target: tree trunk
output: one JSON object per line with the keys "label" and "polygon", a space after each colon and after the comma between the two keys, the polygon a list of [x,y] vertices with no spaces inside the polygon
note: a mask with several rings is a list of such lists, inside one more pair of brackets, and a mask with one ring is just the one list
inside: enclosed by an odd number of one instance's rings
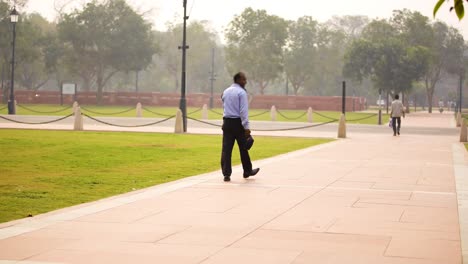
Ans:
{"label": "tree trunk", "polygon": [[263,95],[264,93],[264,91],[266,87],[265,83],[262,81],[259,82],[260,86],[260,94]]}
{"label": "tree trunk", "polygon": [[83,81],[83,85],[82,89],[86,92],[89,92],[91,89],[91,80],[89,78],[83,77],[82,77]]}
{"label": "tree trunk", "polygon": [[294,92],[294,95],[297,96],[298,94],[298,92],[301,87],[301,85],[297,83],[292,83]]}
{"label": "tree trunk", "polygon": [[427,93],[428,105],[428,113],[432,113],[432,105],[433,95],[433,91],[431,92],[428,91]]}
{"label": "tree trunk", "polygon": [[386,95],[386,114],[389,114],[389,93],[387,90]]}
{"label": "tree trunk", "polygon": [[179,88],[180,88],[178,75],[176,71],[174,74],[175,86],[175,92],[178,92]]}
{"label": "tree trunk", "polygon": [[97,78],[97,92],[96,96],[97,102],[95,102],[99,105],[101,105],[102,101],[103,91],[103,78],[101,73],[98,73]]}
{"label": "tree trunk", "polygon": [[425,82],[427,98],[428,108],[428,113],[432,113],[432,103],[434,91],[435,83],[433,82],[429,83],[429,80],[426,79]]}
{"label": "tree trunk", "polygon": [[43,86],[50,80],[50,76],[48,76],[48,78],[40,82],[36,85],[33,86],[33,90],[36,91],[38,90]]}
{"label": "tree trunk", "polygon": [[405,107],[405,111],[406,113],[410,113],[410,109],[408,100],[408,96],[407,95],[406,97],[404,92],[402,92],[402,100],[403,104]]}

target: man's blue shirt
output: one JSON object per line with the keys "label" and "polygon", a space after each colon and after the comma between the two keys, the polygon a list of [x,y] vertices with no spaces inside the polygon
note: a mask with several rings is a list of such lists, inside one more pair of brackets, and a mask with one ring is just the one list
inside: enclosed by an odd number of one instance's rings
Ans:
{"label": "man's blue shirt", "polygon": [[246,90],[236,83],[234,83],[223,92],[222,98],[224,111],[223,116],[225,118],[240,118],[244,129],[249,129],[248,108],[248,98]]}

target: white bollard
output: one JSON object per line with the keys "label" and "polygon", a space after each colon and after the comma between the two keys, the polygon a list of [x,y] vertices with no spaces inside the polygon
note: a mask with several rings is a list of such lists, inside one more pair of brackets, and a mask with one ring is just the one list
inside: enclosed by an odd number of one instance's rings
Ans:
{"label": "white bollard", "polygon": [[204,104],[202,108],[202,118],[203,120],[207,120],[208,118],[208,109],[207,104]]}
{"label": "white bollard", "polygon": [[271,117],[271,121],[276,121],[277,113],[276,108],[274,105],[271,107],[271,111],[270,113]]}
{"label": "white bollard", "polygon": [[176,114],[175,127],[175,133],[184,133],[183,128],[183,121],[182,112],[179,108]]}
{"label": "white bollard", "polygon": [[74,122],[74,130],[80,131],[84,130],[83,125],[83,118],[82,116],[80,107],[78,106],[75,111],[74,114],[75,119]]}
{"label": "white bollard", "polygon": [[138,102],[136,106],[136,117],[142,117],[142,106],[140,102]]}
{"label": "white bollard", "polygon": [[80,106],[79,105],[77,101],[76,100],[73,104],[73,113],[75,113],[76,112],[76,108]]}
{"label": "white bollard", "polygon": [[463,118],[460,132],[460,142],[468,142],[467,135],[467,124],[466,119]]}
{"label": "white bollard", "polygon": [[309,123],[312,123],[313,121],[313,116],[312,118],[313,110],[311,107],[309,107],[307,113],[307,119]]}
{"label": "white bollard", "polygon": [[339,121],[338,134],[338,138],[346,138],[346,121],[345,116],[346,115],[342,114]]}

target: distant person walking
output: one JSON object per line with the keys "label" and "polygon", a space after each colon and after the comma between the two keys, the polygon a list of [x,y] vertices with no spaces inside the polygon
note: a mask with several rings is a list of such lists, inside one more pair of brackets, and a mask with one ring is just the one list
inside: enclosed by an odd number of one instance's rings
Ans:
{"label": "distant person walking", "polygon": [[401,116],[405,117],[405,113],[403,103],[399,100],[399,96],[400,95],[396,94],[391,104],[391,111],[390,116],[391,114],[393,131],[394,132],[393,136],[400,135],[401,121]]}
{"label": "distant person walking", "polygon": [[247,78],[243,72],[239,72],[233,76],[234,83],[223,92],[222,97],[224,113],[223,114],[223,127],[222,125],[223,135],[221,161],[221,166],[224,177],[224,181],[229,182],[232,171],[232,167],[231,160],[234,143],[236,141],[239,148],[243,171],[243,177],[248,178],[257,174],[260,169],[259,168],[253,169],[247,146],[247,138],[251,133],[249,125],[248,112],[248,98],[245,86],[247,83]]}

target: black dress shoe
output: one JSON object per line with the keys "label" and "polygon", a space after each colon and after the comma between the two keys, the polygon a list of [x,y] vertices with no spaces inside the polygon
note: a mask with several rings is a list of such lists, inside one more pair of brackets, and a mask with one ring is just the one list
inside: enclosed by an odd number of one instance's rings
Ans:
{"label": "black dress shoe", "polygon": [[225,182],[229,182],[230,180],[230,176],[224,176],[224,180]]}
{"label": "black dress shoe", "polygon": [[255,175],[259,172],[260,168],[255,168],[257,169],[254,169],[248,173],[246,174],[245,172],[243,175],[244,178],[250,178],[248,177],[253,176]]}

